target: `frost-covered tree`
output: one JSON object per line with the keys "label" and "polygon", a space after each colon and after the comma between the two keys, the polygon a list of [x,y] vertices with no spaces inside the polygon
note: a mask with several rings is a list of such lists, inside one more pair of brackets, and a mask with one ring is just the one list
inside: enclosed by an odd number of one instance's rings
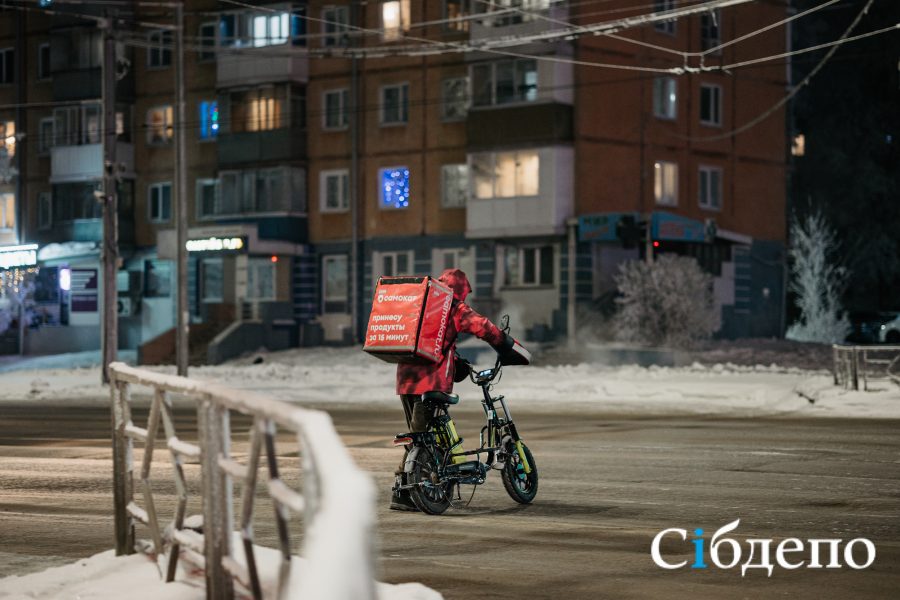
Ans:
{"label": "frost-covered tree", "polygon": [[672,347],[689,347],[696,341],[709,338],[720,326],[720,314],[714,300],[712,276],[702,270],[695,259],[669,254],[662,254],[652,263],[633,261],[621,264],[616,280],[621,296],[617,301],[621,307],[613,319],[617,339],[624,341],[650,345],[664,345]]}
{"label": "frost-covered tree", "polygon": [[27,313],[31,307],[31,300],[34,284],[23,276],[20,272],[14,270],[0,271],[0,334],[5,333],[12,323],[23,312]]}
{"label": "frost-covered tree", "polygon": [[844,341],[851,328],[847,315],[842,310],[841,297],[846,285],[848,272],[834,261],[837,244],[836,236],[823,215],[817,212],[802,219],[793,219],[791,226],[791,242],[789,251],[791,276],[790,288],[797,296],[797,304],[801,312],[801,318],[787,329],[786,335],[788,339],[805,342],[836,343]]}

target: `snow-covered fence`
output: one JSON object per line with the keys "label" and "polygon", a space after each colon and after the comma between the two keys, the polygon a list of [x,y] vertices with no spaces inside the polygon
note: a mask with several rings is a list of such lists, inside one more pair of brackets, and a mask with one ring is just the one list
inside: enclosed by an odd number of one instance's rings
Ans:
{"label": "snow-covered fence", "polygon": [[[257,599],[269,596],[276,598],[294,597],[375,600],[373,559],[374,491],[371,480],[355,466],[326,413],[296,407],[263,395],[112,363],[110,367],[113,437],[115,525],[117,555],[135,552],[134,523],[146,524],[152,537],[152,552],[161,557],[168,551],[166,581],[174,581],[178,559],[182,554],[204,567],[208,599],[233,599],[235,579]],[[254,552],[253,515],[258,469],[264,451],[268,473],[267,490],[274,506],[281,561],[275,595],[266,593]],[[151,465],[161,424],[172,461],[178,501],[170,526],[162,530],[151,487]],[[303,491],[302,495],[281,480],[275,447],[277,427],[295,434],[302,465]],[[183,466],[185,459],[199,459],[202,477],[203,534],[184,526],[188,495]],[[195,401],[198,413],[199,443],[194,444],[177,437],[170,393]],[[245,465],[230,456],[231,437],[230,412],[237,412],[252,417],[248,458]],[[300,581],[291,581],[291,545],[288,529],[290,513],[300,513],[306,526],[302,554],[306,561]],[[135,426],[131,415],[131,386],[152,387],[153,393],[146,428]],[[243,487],[240,522],[243,551],[237,554],[232,547],[233,513],[232,485],[236,480]],[[143,507],[134,500],[133,442],[143,442],[144,452],[139,474]]]}
{"label": "snow-covered fence", "polygon": [[832,345],[833,351],[833,369],[835,385],[840,385],[847,389],[860,390],[860,379],[864,390],[868,390],[870,385],[874,381],[892,381],[900,386],[900,346],[873,345],[865,346],[836,345]]}

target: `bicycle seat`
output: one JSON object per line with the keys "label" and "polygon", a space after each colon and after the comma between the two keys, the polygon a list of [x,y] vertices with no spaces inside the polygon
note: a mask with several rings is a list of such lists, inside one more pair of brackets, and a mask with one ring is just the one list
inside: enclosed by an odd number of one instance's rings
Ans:
{"label": "bicycle seat", "polygon": [[459,403],[459,396],[455,394],[451,394],[438,391],[431,391],[423,394],[422,399],[425,402],[443,405],[454,405]]}

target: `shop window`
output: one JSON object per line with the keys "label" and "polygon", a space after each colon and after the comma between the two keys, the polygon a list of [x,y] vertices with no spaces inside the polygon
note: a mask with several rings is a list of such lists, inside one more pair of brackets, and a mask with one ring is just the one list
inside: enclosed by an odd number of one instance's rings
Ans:
{"label": "shop window", "polygon": [[346,313],[348,305],[349,274],[347,254],[336,254],[334,255],[324,255],[322,259],[322,281],[323,313]]}
{"label": "shop window", "polygon": [[390,209],[404,209],[409,207],[410,187],[410,173],[408,167],[392,167],[379,170],[380,196],[379,208]]}
{"label": "shop window", "polygon": [[466,164],[451,164],[447,165],[442,165],[441,178],[442,191],[441,200],[442,207],[447,208],[459,208],[465,206],[468,193],[468,168]]}
{"label": "shop window", "polygon": [[247,285],[247,300],[268,301],[275,300],[276,294],[276,264],[269,258],[262,259],[256,258],[248,258]]}
{"label": "shop window", "polygon": [[654,195],[656,204],[663,206],[677,206],[678,178],[678,164],[666,161],[656,161],[654,164]]}
{"label": "shop window", "polygon": [[538,196],[540,188],[540,161],[537,151],[521,151],[517,152],[487,153],[473,155],[471,163],[475,197],[481,199]]}

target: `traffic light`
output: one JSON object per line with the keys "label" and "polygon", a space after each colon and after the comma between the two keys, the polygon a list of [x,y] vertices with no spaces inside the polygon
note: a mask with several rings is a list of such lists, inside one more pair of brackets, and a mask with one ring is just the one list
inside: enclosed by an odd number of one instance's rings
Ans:
{"label": "traffic light", "polygon": [[638,247],[644,238],[646,231],[647,222],[639,220],[633,215],[623,215],[618,221],[616,227],[616,236],[621,241],[624,248],[629,249]]}

